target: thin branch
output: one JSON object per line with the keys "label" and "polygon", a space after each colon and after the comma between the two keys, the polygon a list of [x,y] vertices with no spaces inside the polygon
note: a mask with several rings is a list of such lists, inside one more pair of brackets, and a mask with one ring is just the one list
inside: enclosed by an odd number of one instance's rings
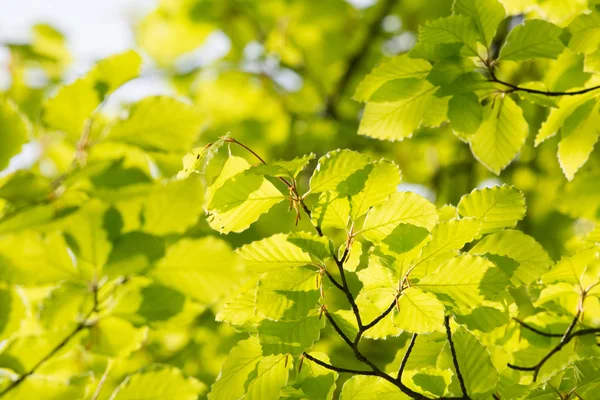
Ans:
{"label": "thin branch", "polygon": [[453,362],[463,395],[463,397],[469,399],[465,384],[459,365],[454,344],[452,339],[452,335],[450,327],[450,316],[445,316],[444,322],[446,330],[447,338],[450,348]]}
{"label": "thin branch", "polygon": [[323,270],[325,274],[333,285],[337,287],[338,289],[342,291],[344,290],[342,285],[335,279],[327,269],[323,268]]}
{"label": "thin branch", "polygon": [[600,85],[588,88],[575,91],[558,91],[558,92],[538,90],[534,89],[526,88],[503,81],[499,79],[494,76],[488,81],[504,85],[505,86],[511,88],[511,92],[519,91],[533,94],[537,94],[546,96],[550,97],[573,96],[585,94],[592,91],[600,89]]}
{"label": "thin branch", "polygon": [[333,328],[340,337],[352,348],[354,347],[353,343],[341,329],[337,324],[326,308],[324,308],[324,313],[328,321],[329,321]]}
{"label": "thin branch", "polygon": [[407,363],[413,348],[416,342],[417,335],[418,334],[414,333],[411,338],[411,340],[407,349],[406,353],[405,353],[398,371],[397,378],[398,381],[401,381],[402,376]]}
{"label": "thin branch", "polygon": [[366,371],[356,370],[338,367],[332,365],[322,361],[314,357],[307,353],[303,353],[304,357],[327,369],[341,373],[348,373],[356,375],[379,376],[375,371]]}
{"label": "thin branch", "polygon": [[373,327],[377,324],[391,312],[396,305],[397,297],[399,296],[396,296],[392,302],[384,312],[374,319],[369,323],[363,326],[363,331],[365,331]]}
{"label": "thin branch", "polygon": [[46,362],[67,345],[73,337],[83,330],[89,327],[89,321],[91,317],[97,310],[98,305],[97,296],[98,287],[94,285],[93,287],[94,293],[94,303],[92,308],[81,322],[77,324],[76,328],[72,331],[46,355],[41,359],[27,372],[14,381],[0,394],[0,399],[23,383],[28,377],[32,375]]}
{"label": "thin branch", "polygon": [[520,324],[522,326],[533,332],[534,332],[542,336],[549,337],[561,337],[564,335],[562,334],[558,334],[548,333],[541,331],[534,327],[516,318],[513,318],[513,320]]}
{"label": "thin branch", "polygon": [[344,73],[338,81],[333,92],[328,98],[326,106],[326,114],[331,116],[337,119],[337,106],[340,98],[346,90],[348,85],[356,71],[360,68],[363,60],[368,54],[369,47],[372,45],[372,41],[380,34],[382,21],[389,14],[396,4],[398,0],[383,0],[383,4],[379,8],[377,13],[368,27],[366,35],[360,45],[349,58],[347,63],[347,67]]}
{"label": "thin branch", "polygon": [[532,366],[520,366],[508,363],[507,366],[512,369],[522,371],[534,371],[533,381],[536,381],[540,371],[543,366],[551,357],[557,353],[575,337],[600,331],[600,329],[584,329],[577,332],[572,332],[576,326],[583,311],[583,305],[587,292],[583,291],[580,298],[576,315],[575,316],[565,332],[561,337],[559,343],[553,348],[536,364]]}

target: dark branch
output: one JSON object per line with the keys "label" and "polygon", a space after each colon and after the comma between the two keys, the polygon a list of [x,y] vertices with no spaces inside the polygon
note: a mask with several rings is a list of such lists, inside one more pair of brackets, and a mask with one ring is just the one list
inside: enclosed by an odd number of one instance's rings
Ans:
{"label": "dark branch", "polygon": [[416,333],[412,335],[411,340],[408,347],[406,352],[401,362],[397,376],[397,381],[401,381],[403,373],[413,348],[416,342],[417,335]]}
{"label": "dark branch", "polygon": [[337,324],[326,308],[325,307],[324,312],[324,313],[328,321],[329,321],[333,328],[344,341],[352,348],[354,347],[353,343],[341,329]]}
{"label": "dark branch", "polygon": [[391,11],[396,4],[398,0],[384,0],[377,13],[368,27],[367,32],[362,42],[348,60],[347,67],[342,76],[338,81],[334,90],[327,100],[326,109],[326,114],[337,119],[337,106],[340,98],[346,90],[349,83],[352,77],[361,65],[363,60],[368,54],[369,47],[372,45],[372,41],[380,34],[382,21]]}
{"label": "dark branch", "polygon": [[507,365],[509,368],[521,371],[534,371],[533,381],[536,381],[540,371],[543,366],[551,357],[557,353],[573,339],[573,338],[587,334],[594,334],[600,331],[600,329],[584,329],[573,333],[573,331],[579,321],[579,319],[583,310],[583,303],[586,296],[585,290],[581,295],[577,312],[572,321],[563,335],[559,335],[561,338],[558,344],[553,348],[536,364],[532,366],[520,366],[508,363]]}
{"label": "dark branch", "polygon": [[327,369],[341,373],[348,373],[356,375],[379,376],[375,371],[363,371],[337,367],[330,364],[324,362],[314,357],[307,353],[303,353],[304,357]]}
{"label": "dark branch", "polygon": [[550,97],[571,96],[581,95],[595,90],[600,89],[600,85],[580,90],[567,92],[568,91],[560,91],[556,92],[539,90],[521,87],[501,80],[492,75],[490,82],[494,82],[505,86],[511,88],[511,92],[519,91],[533,94],[537,94],[546,96]]}
{"label": "dark branch", "polygon": [[450,316],[445,316],[444,324],[445,324],[447,339],[449,343],[450,348],[454,366],[456,371],[457,377],[459,381],[462,393],[464,398],[469,399],[465,384],[459,365],[454,344],[452,339],[452,335],[450,327]]}
{"label": "dark branch", "polygon": [[388,306],[385,311],[369,323],[363,326],[363,331],[365,331],[373,327],[377,324],[391,312],[396,305],[396,303],[397,297],[395,297],[393,302]]}
{"label": "dark branch", "polygon": [[342,291],[344,290],[342,285],[331,275],[331,273],[324,268],[323,269],[323,270],[325,274],[333,285],[337,287],[338,289]]}
{"label": "dark branch", "polygon": [[564,335],[562,334],[558,334],[548,333],[541,331],[534,327],[516,318],[512,318],[514,320],[522,326],[533,332],[534,332],[542,336],[549,337],[561,337]]}

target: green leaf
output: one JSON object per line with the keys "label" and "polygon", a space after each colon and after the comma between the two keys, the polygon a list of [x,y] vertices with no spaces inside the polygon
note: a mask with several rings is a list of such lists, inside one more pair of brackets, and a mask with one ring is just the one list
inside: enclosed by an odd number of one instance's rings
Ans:
{"label": "green leaf", "polygon": [[508,35],[505,43],[500,52],[499,59],[504,60],[522,61],[534,58],[546,58],[555,59],[563,51],[565,47],[559,37],[563,32],[561,28],[549,22],[541,20],[527,20],[522,24],[512,29]]}
{"label": "green leaf", "polygon": [[580,117],[572,117],[581,106],[598,95],[594,90],[590,92],[576,96],[566,96],[560,99],[557,108],[552,108],[547,118],[542,124],[535,138],[535,146],[539,146],[544,141],[554,136],[559,130],[565,126],[570,127],[571,131],[577,126],[576,122],[581,122]]}
{"label": "green leaf", "polygon": [[39,320],[43,327],[51,331],[57,331],[66,327],[70,327],[75,326],[74,315],[79,317],[76,319],[83,319],[90,311],[93,307],[93,298],[92,294],[87,286],[83,284],[78,284],[65,282],[52,290],[47,297],[43,299],[40,305]]}
{"label": "green leaf", "polygon": [[398,293],[398,279],[389,268],[377,263],[375,259],[371,256],[368,267],[357,272],[358,277],[363,286],[361,290],[360,294],[368,299],[379,308],[384,309],[388,306]]}
{"label": "green leaf", "polygon": [[179,369],[171,366],[154,365],[141,371],[127,377],[115,390],[112,394],[109,400],[163,399],[196,400],[205,387],[202,383],[193,378],[186,378]]}
{"label": "green leaf", "polygon": [[448,116],[453,130],[461,134],[471,135],[475,133],[481,124],[483,115],[483,109],[479,101],[479,98],[473,93],[466,93],[453,96],[449,101],[448,112]]}
{"label": "green leaf", "polygon": [[154,150],[164,152],[183,152],[191,148],[197,136],[204,121],[194,106],[166,96],[145,97],[130,109],[127,118],[117,120],[107,130],[107,139],[118,141],[137,146],[147,150]]}
{"label": "green leaf", "polygon": [[72,142],[76,142],[85,135],[85,131],[90,129],[88,124],[93,112],[96,109],[103,99],[102,95],[96,89],[95,85],[96,81],[89,77],[83,77],[68,85],[60,87],[56,94],[45,102],[43,117],[43,121],[49,127],[64,132]]}
{"label": "green leaf", "polygon": [[216,316],[215,320],[221,322],[223,321],[235,326],[250,327],[254,330],[254,326],[258,324],[263,317],[256,314],[256,282],[251,280],[240,289],[238,294],[224,305],[219,311]]}
{"label": "green leaf", "polygon": [[67,242],[77,261],[77,267],[87,279],[91,280],[100,273],[107,262],[112,249],[112,245],[109,239],[109,233],[107,230],[107,223],[108,207],[97,200],[89,202],[83,207],[75,213],[71,214],[63,223],[63,228]]}
{"label": "green leaf", "polygon": [[506,230],[488,236],[474,246],[470,251],[471,254],[482,255],[490,254],[509,258],[517,263],[515,267],[499,259],[492,257],[487,257],[501,268],[509,278],[512,284],[516,286],[529,284],[536,280],[542,274],[547,271],[552,264],[552,261],[542,246],[531,237],[519,231],[513,230]]}
{"label": "green leaf", "polygon": [[25,116],[20,113],[17,106],[9,99],[1,97],[0,100],[0,125],[2,128],[0,131],[0,143],[2,143],[0,150],[0,172],[8,166],[9,160],[15,155],[21,152],[21,146],[28,141],[31,127]]}
{"label": "green leaf", "polygon": [[594,248],[582,250],[573,255],[564,257],[548,272],[543,275],[541,279],[545,284],[549,284],[557,282],[561,282],[581,285],[584,287],[588,287],[584,282],[586,268],[598,259],[598,253]]}
{"label": "green leaf", "polygon": [[330,192],[325,192],[320,194],[319,198],[313,210],[312,209],[311,219],[316,225],[322,228],[329,228],[346,229],[350,218],[350,206],[348,198],[344,197],[335,197],[334,193]]}
{"label": "green leaf", "polygon": [[478,237],[480,229],[480,222],[472,218],[465,218],[465,219],[445,221],[440,223],[432,230],[432,238],[424,247],[416,262],[411,276],[416,277],[424,276],[442,263],[452,257],[466,244]]}
{"label": "green leaf", "polygon": [[47,100],[44,106],[43,119],[45,124],[52,128],[65,132],[72,142],[76,142],[85,135],[85,130],[91,130],[91,126],[86,126],[92,117],[94,112],[107,95],[111,93],[124,83],[138,76],[141,68],[141,59],[139,55],[131,50],[126,52],[108,57],[100,61],[89,71],[87,75],[59,89],[55,96]]}
{"label": "green leaf", "polygon": [[291,233],[286,240],[308,253],[320,261],[323,262],[332,257],[333,249],[333,243],[330,239],[307,232],[299,231],[300,232]]}
{"label": "green leaf", "polygon": [[460,57],[454,57],[442,60],[434,64],[427,78],[428,81],[437,86],[442,86],[450,83],[459,77],[475,70],[477,66],[470,58]]}
{"label": "green leaf", "polygon": [[365,102],[369,101],[371,97],[381,86],[387,82],[398,79],[416,78],[421,79],[428,75],[431,69],[431,64],[423,60],[413,59],[405,54],[401,54],[383,62],[372,70],[361,82],[358,86],[353,97],[355,101]]}
{"label": "green leaf", "polygon": [[363,168],[369,163],[369,157],[360,153],[348,150],[337,150],[328,153],[320,159],[316,168],[310,180],[310,188],[309,193],[316,193],[328,191],[339,191],[339,185],[355,172]]}
{"label": "green leaf", "polygon": [[448,261],[439,266],[435,271],[421,279],[415,286],[434,294],[443,302],[449,306],[459,308],[472,308],[482,304],[486,300],[492,300],[508,286],[508,280],[502,271],[489,261],[483,258],[471,255],[463,254]]}
{"label": "green leaf", "polygon": [[247,339],[239,342],[231,351],[222,366],[218,377],[215,383],[211,386],[211,390],[208,396],[208,400],[235,399],[240,399],[246,392],[245,387],[250,375],[255,369],[262,358],[262,350],[257,338],[251,337]]}
{"label": "green leaf", "polygon": [[528,123],[523,116],[522,110],[508,95],[496,98],[484,108],[484,119],[479,128],[469,140],[472,152],[477,159],[491,171],[498,175],[515,157],[525,142],[529,129]]}
{"label": "green leaf", "polygon": [[101,319],[90,328],[88,342],[86,346],[92,353],[96,353],[113,357],[127,357],[133,352],[139,349],[147,338],[148,332],[148,327],[135,328],[131,323],[118,317],[109,316]]}
{"label": "green leaf", "polygon": [[481,221],[481,228],[480,233],[484,234],[515,226],[517,222],[525,217],[526,209],[524,196],[519,190],[511,186],[504,185],[490,188],[478,189],[473,190],[470,194],[462,196],[457,206],[459,214],[463,217],[472,217]]}
{"label": "green leaf", "polygon": [[386,202],[373,208],[369,213],[366,219],[362,230],[359,232],[368,240],[376,243],[381,241],[392,234],[395,229],[401,224],[409,224],[431,230],[436,224],[438,220],[438,216],[436,207],[426,199],[412,192],[400,192],[392,194]]}
{"label": "green leaf", "polygon": [[394,316],[394,325],[401,329],[413,333],[417,333],[442,332],[444,328],[444,306],[433,294],[425,292],[418,288],[414,287],[410,287],[402,291],[402,294],[398,301],[398,310]]}
{"label": "green leaf", "polygon": [[307,316],[310,310],[314,309],[320,297],[318,282],[318,272],[304,268],[291,268],[286,270],[269,272],[262,275],[258,282],[256,289],[256,312],[267,318],[278,321],[283,320],[295,320]]}
{"label": "green leaf", "polygon": [[413,383],[425,391],[435,396],[443,396],[450,385],[452,377],[452,372],[447,369],[443,370],[431,368],[423,368],[412,377]]}
{"label": "green leaf", "polygon": [[399,388],[393,384],[378,377],[374,376],[355,376],[345,382],[340,396],[340,400],[376,400],[380,399],[387,400],[407,400],[411,398],[401,392]]}
{"label": "green leaf", "polygon": [[238,253],[248,267],[254,272],[263,272],[280,270],[292,267],[304,266],[312,262],[310,255],[291,242],[286,234],[277,234],[267,238],[253,242],[242,247],[237,250]]}
{"label": "green leaf", "polygon": [[587,54],[591,53],[597,50],[600,43],[600,12],[596,11],[593,11],[589,14],[581,14],[571,22],[567,29],[571,35],[568,46],[575,52]]}
{"label": "green leaf", "polygon": [[318,313],[292,321],[280,321],[262,320],[258,327],[258,337],[265,355],[290,353],[295,356],[299,355],[305,350],[311,347],[315,341],[319,339],[321,330],[325,324],[325,318],[320,318]]}
{"label": "green leaf", "polygon": [[143,231],[156,235],[181,234],[194,225],[203,214],[202,201],[205,190],[199,178],[194,176],[184,180],[180,180],[168,182],[165,186],[157,186],[146,198],[144,202],[142,214],[143,222]]}
{"label": "green leaf", "polygon": [[252,172],[256,174],[278,177],[296,178],[301,171],[307,166],[309,162],[315,158],[315,154],[311,153],[310,154],[295,158],[295,159],[287,161],[284,160],[271,162],[267,164],[262,164],[253,168]]}
{"label": "green leaf", "polygon": [[95,80],[97,90],[103,92],[105,96],[109,95],[122,85],[127,82],[139,76],[142,68],[142,58],[138,53],[132,50],[113,55],[101,60],[92,67],[87,76]]}
{"label": "green leaf", "polygon": [[[198,173],[204,177],[210,164],[210,163],[218,153],[221,147],[230,139],[230,135],[226,134],[210,144],[202,148],[195,148],[184,156],[182,162],[182,168],[177,175],[177,179],[182,179],[186,178],[193,173]],[[223,182],[228,178],[250,167],[250,164],[242,158],[230,155],[223,166],[221,173],[218,178]],[[228,162],[233,164],[234,168],[228,168],[230,173],[225,173]]]}
{"label": "green leaf", "polygon": [[0,318],[0,341],[9,338],[14,333],[18,332],[22,323],[26,316],[26,309],[24,301],[14,287],[0,287],[0,308],[4,310]]}
{"label": "green leaf", "polygon": [[135,231],[121,235],[113,241],[113,247],[106,265],[103,272],[110,278],[115,278],[132,274],[140,274],[145,272],[158,260],[164,256],[165,252],[165,244],[163,239],[155,236],[149,235],[145,233]]}
{"label": "green leaf", "polygon": [[434,95],[434,91],[436,87],[427,81],[423,80],[422,83],[408,92],[399,94],[398,99],[394,101],[378,102],[369,102],[366,107],[357,133],[379,139],[388,140],[401,140],[411,137],[414,132],[422,123],[428,110],[437,99]]}
{"label": "green leaf", "polygon": [[67,382],[48,376],[34,374],[23,381],[23,383],[10,392],[3,395],[3,400],[20,400],[28,398],[42,398],[45,400],[57,400],[85,398],[89,379],[83,378],[74,378]]}
{"label": "green leaf", "polygon": [[155,267],[151,270],[150,275],[158,282],[168,287],[172,288],[205,304],[213,303],[229,292],[232,288],[239,284],[240,263],[230,247],[225,241],[211,236],[198,239],[182,239],[169,247],[164,257],[158,261]]}
{"label": "green leaf", "polygon": [[[418,41],[414,48],[410,52],[411,57],[433,60],[438,60],[459,54],[456,50],[463,48],[465,56],[478,56],[476,45],[479,33],[473,21],[473,19],[462,15],[454,15],[448,17],[431,20],[420,26],[419,29]],[[446,46],[454,43],[458,44],[455,46]]]}
{"label": "green leaf", "polygon": [[251,400],[276,400],[280,399],[280,391],[287,383],[289,374],[289,370],[293,368],[293,364],[291,358],[288,354],[278,355],[266,356],[261,359],[258,366],[257,376],[249,383],[247,393],[244,399]]}
{"label": "green leaf", "polygon": [[[293,386],[302,391],[304,396],[310,400],[332,400],[336,386],[335,383],[338,377],[338,373],[321,366],[306,358],[304,358],[300,367]],[[330,363],[329,357],[323,353],[315,353],[311,352],[310,355],[326,363]]]}
{"label": "green leaf", "polygon": [[454,332],[452,337],[456,351],[460,370],[463,376],[468,395],[473,396],[480,394],[488,393],[496,387],[499,376],[498,372],[492,363],[490,355],[486,349],[473,334],[462,327]]}
{"label": "green leaf", "polygon": [[499,24],[504,18],[506,14],[504,7],[499,1],[493,0],[456,0],[453,5],[453,10],[455,14],[469,16],[474,20],[480,39],[485,46],[489,47],[496,33],[497,28]]}
{"label": "green leaf", "polygon": [[222,186],[216,189],[208,207],[210,214],[209,223],[211,227],[223,233],[240,232],[246,229],[262,215],[287,197],[271,183],[262,176],[244,172],[236,175],[224,182]]}
{"label": "green leaf", "polygon": [[396,164],[392,162],[382,160],[378,162],[367,165],[363,170],[359,171],[348,179],[347,184],[348,193],[351,197],[350,203],[351,211],[351,218],[355,220],[366,213],[372,207],[381,203],[385,202],[388,196],[396,192],[401,180],[401,174]]}
{"label": "green leaf", "polygon": [[569,181],[573,180],[576,172],[585,164],[593,150],[596,143],[600,135],[600,103],[590,100],[579,108],[591,103],[592,107],[582,121],[574,128],[569,132],[566,125],[571,117],[567,118],[565,125],[562,129],[562,137],[558,146],[558,159],[563,172]]}
{"label": "green leaf", "polygon": [[[185,304],[185,296],[173,289],[159,284],[152,283],[140,289],[139,294],[139,305],[135,311],[136,317],[141,317],[141,322],[146,324],[154,322],[168,321],[184,310]],[[128,302],[128,305],[132,304]]]}
{"label": "green leaf", "polygon": [[[32,285],[54,283],[64,280],[77,280],[80,275],[69,255],[63,236],[57,233],[43,235],[30,231],[25,231],[21,233],[7,236],[0,237],[0,279],[5,282],[23,285]],[[39,268],[41,264],[45,268]]]}

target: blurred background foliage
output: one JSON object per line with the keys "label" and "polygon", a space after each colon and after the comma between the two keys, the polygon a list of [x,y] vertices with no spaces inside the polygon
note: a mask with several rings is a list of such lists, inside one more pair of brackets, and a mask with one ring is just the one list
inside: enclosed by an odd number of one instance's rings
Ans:
{"label": "blurred background foliage", "polygon": [[[96,387],[104,372],[110,370],[99,398],[106,398],[127,374],[154,362],[172,364],[210,387],[231,347],[240,339],[232,329],[213,320],[224,300],[245,282],[243,272],[235,272],[236,260],[215,252],[211,278],[219,284],[202,286],[203,294],[184,296],[139,275],[130,286],[118,285],[128,269],[140,273],[168,257],[203,260],[209,249],[234,247],[277,232],[289,231],[295,222],[286,205],[278,205],[246,232],[219,237],[205,222],[200,185],[183,185],[172,179],[181,168],[182,157],[193,147],[202,147],[228,132],[267,160],[288,159],[311,152],[320,156],[335,148],[348,148],[395,161],[403,172],[403,188],[425,195],[438,205],[453,204],[474,188],[502,183],[512,184],[526,194],[528,214],[518,227],[538,240],[556,261],[600,218],[600,160],[598,147],[572,182],[565,180],[556,158],[557,137],[534,149],[532,137],[547,116],[545,108],[521,101],[531,133],[517,160],[497,177],[481,166],[447,124],[437,128],[423,128],[403,142],[378,141],[356,134],[363,106],[350,98],[364,76],[383,59],[409,50],[414,44],[419,23],[451,14],[451,0],[382,0],[378,1],[310,0],[161,0],[155,8],[132,26],[143,62],[141,77],[155,76],[169,84],[177,100],[157,96],[137,102],[101,103],[90,126],[67,134],[47,123],[47,99],[56,94],[73,59],[66,38],[54,27],[41,23],[33,27],[29,43],[4,43],[9,52],[10,85],[1,93],[0,138],[0,233],[5,237],[0,247],[21,249],[21,257],[38,266],[57,261],[57,254],[41,249],[36,235],[42,234],[50,247],[59,242],[83,259],[85,243],[77,243],[83,231],[98,229],[106,245],[103,279],[112,282],[111,311],[127,320],[127,328],[106,333],[107,337],[131,330],[131,348],[117,351],[119,362],[111,362],[111,350],[86,353],[95,342],[84,333],[45,366],[46,374],[64,378],[81,375],[81,387]],[[56,339],[44,335],[46,328],[38,310],[54,310],[52,319],[61,329],[73,316],[61,309],[74,306],[82,288],[54,284],[53,278],[20,279],[4,263],[0,270],[1,302],[11,310],[0,322],[4,349],[0,355],[0,366],[5,376],[26,372]],[[563,57],[556,60],[537,60],[519,64],[509,73],[516,82],[542,78],[556,90],[577,85],[589,72],[580,61]],[[510,16],[502,23],[506,31],[523,13],[565,26],[590,6],[587,1],[530,0],[524,1],[502,0]],[[177,136],[159,143],[147,143],[134,132],[125,140],[114,140],[105,134],[134,112],[149,130],[177,129]],[[335,363],[352,367],[356,362],[328,328],[318,350],[326,350]],[[386,364],[396,356],[385,347],[371,346],[370,358]],[[66,114],[78,112],[85,98],[63,110]],[[136,75],[137,56],[130,52],[132,75]],[[28,161],[23,165],[8,159],[17,154]],[[104,95],[117,88],[94,87]],[[199,54],[208,55],[209,62],[199,62]],[[68,390],[55,398],[71,398]],[[218,36],[220,45],[206,45]],[[57,229],[64,233],[60,238],[51,235]],[[394,348],[400,348],[405,338],[400,337]],[[308,175],[299,180],[307,188]],[[245,156],[237,147],[230,151]],[[96,256],[96,243],[89,251]],[[129,89],[127,83],[116,92]]]}

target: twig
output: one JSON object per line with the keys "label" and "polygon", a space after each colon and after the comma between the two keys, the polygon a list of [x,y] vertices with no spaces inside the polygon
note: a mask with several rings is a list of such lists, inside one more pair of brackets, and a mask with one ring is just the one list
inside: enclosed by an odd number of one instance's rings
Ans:
{"label": "twig", "polygon": [[462,393],[464,398],[469,399],[465,384],[459,365],[454,344],[452,339],[452,335],[450,327],[450,316],[445,316],[444,322],[446,330],[447,338],[450,348],[454,366],[456,371],[457,378],[458,378]]}
{"label": "twig", "polygon": [[381,321],[384,318],[391,312],[396,305],[396,300],[399,296],[396,296],[393,301],[384,312],[374,319],[369,323],[363,326],[363,331],[365,331],[371,328]]}
{"label": "twig", "polygon": [[0,399],[23,383],[28,377],[32,375],[47,361],[68,344],[71,339],[83,330],[89,327],[89,320],[93,314],[97,311],[98,304],[97,297],[98,286],[93,286],[94,294],[94,303],[92,308],[85,317],[84,320],[77,324],[76,328],[70,333],[46,355],[40,360],[27,372],[14,381],[0,394]]}
{"label": "twig", "polygon": [[583,310],[583,304],[588,291],[584,290],[581,295],[579,301],[577,313],[563,335],[559,335],[561,338],[558,344],[553,348],[536,364],[532,366],[520,366],[509,363],[506,365],[512,369],[522,371],[534,371],[533,381],[536,381],[540,371],[543,366],[551,357],[557,353],[573,339],[573,338],[587,334],[600,332],[600,329],[585,329],[574,332],[573,331],[578,322]]}
{"label": "twig", "polygon": [[558,334],[548,333],[541,331],[534,327],[516,318],[512,318],[514,320],[522,326],[533,332],[534,332],[542,336],[549,337],[561,337],[564,335],[562,334]]}
{"label": "twig", "polygon": [[416,333],[412,335],[411,340],[402,360],[397,375],[397,381],[401,381],[402,376],[407,363],[411,353],[416,341],[417,335]]}
{"label": "twig", "polygon": [[324,313],[328,321],[329,321],[333,328],[338,334],[351,348],[353,347],[353,343],[341,329],[337,324],[326,308],[324,308]]}
{"label": "twig", "polygon": [[304,357],[327,369],[341,373],[350,373],[356,375],[360,375],[375,376],[379,375],[374,371],[366,371],[356,370],[338,367],[332,365],[322,361],[314,357],[307,353],[303,353]]}

